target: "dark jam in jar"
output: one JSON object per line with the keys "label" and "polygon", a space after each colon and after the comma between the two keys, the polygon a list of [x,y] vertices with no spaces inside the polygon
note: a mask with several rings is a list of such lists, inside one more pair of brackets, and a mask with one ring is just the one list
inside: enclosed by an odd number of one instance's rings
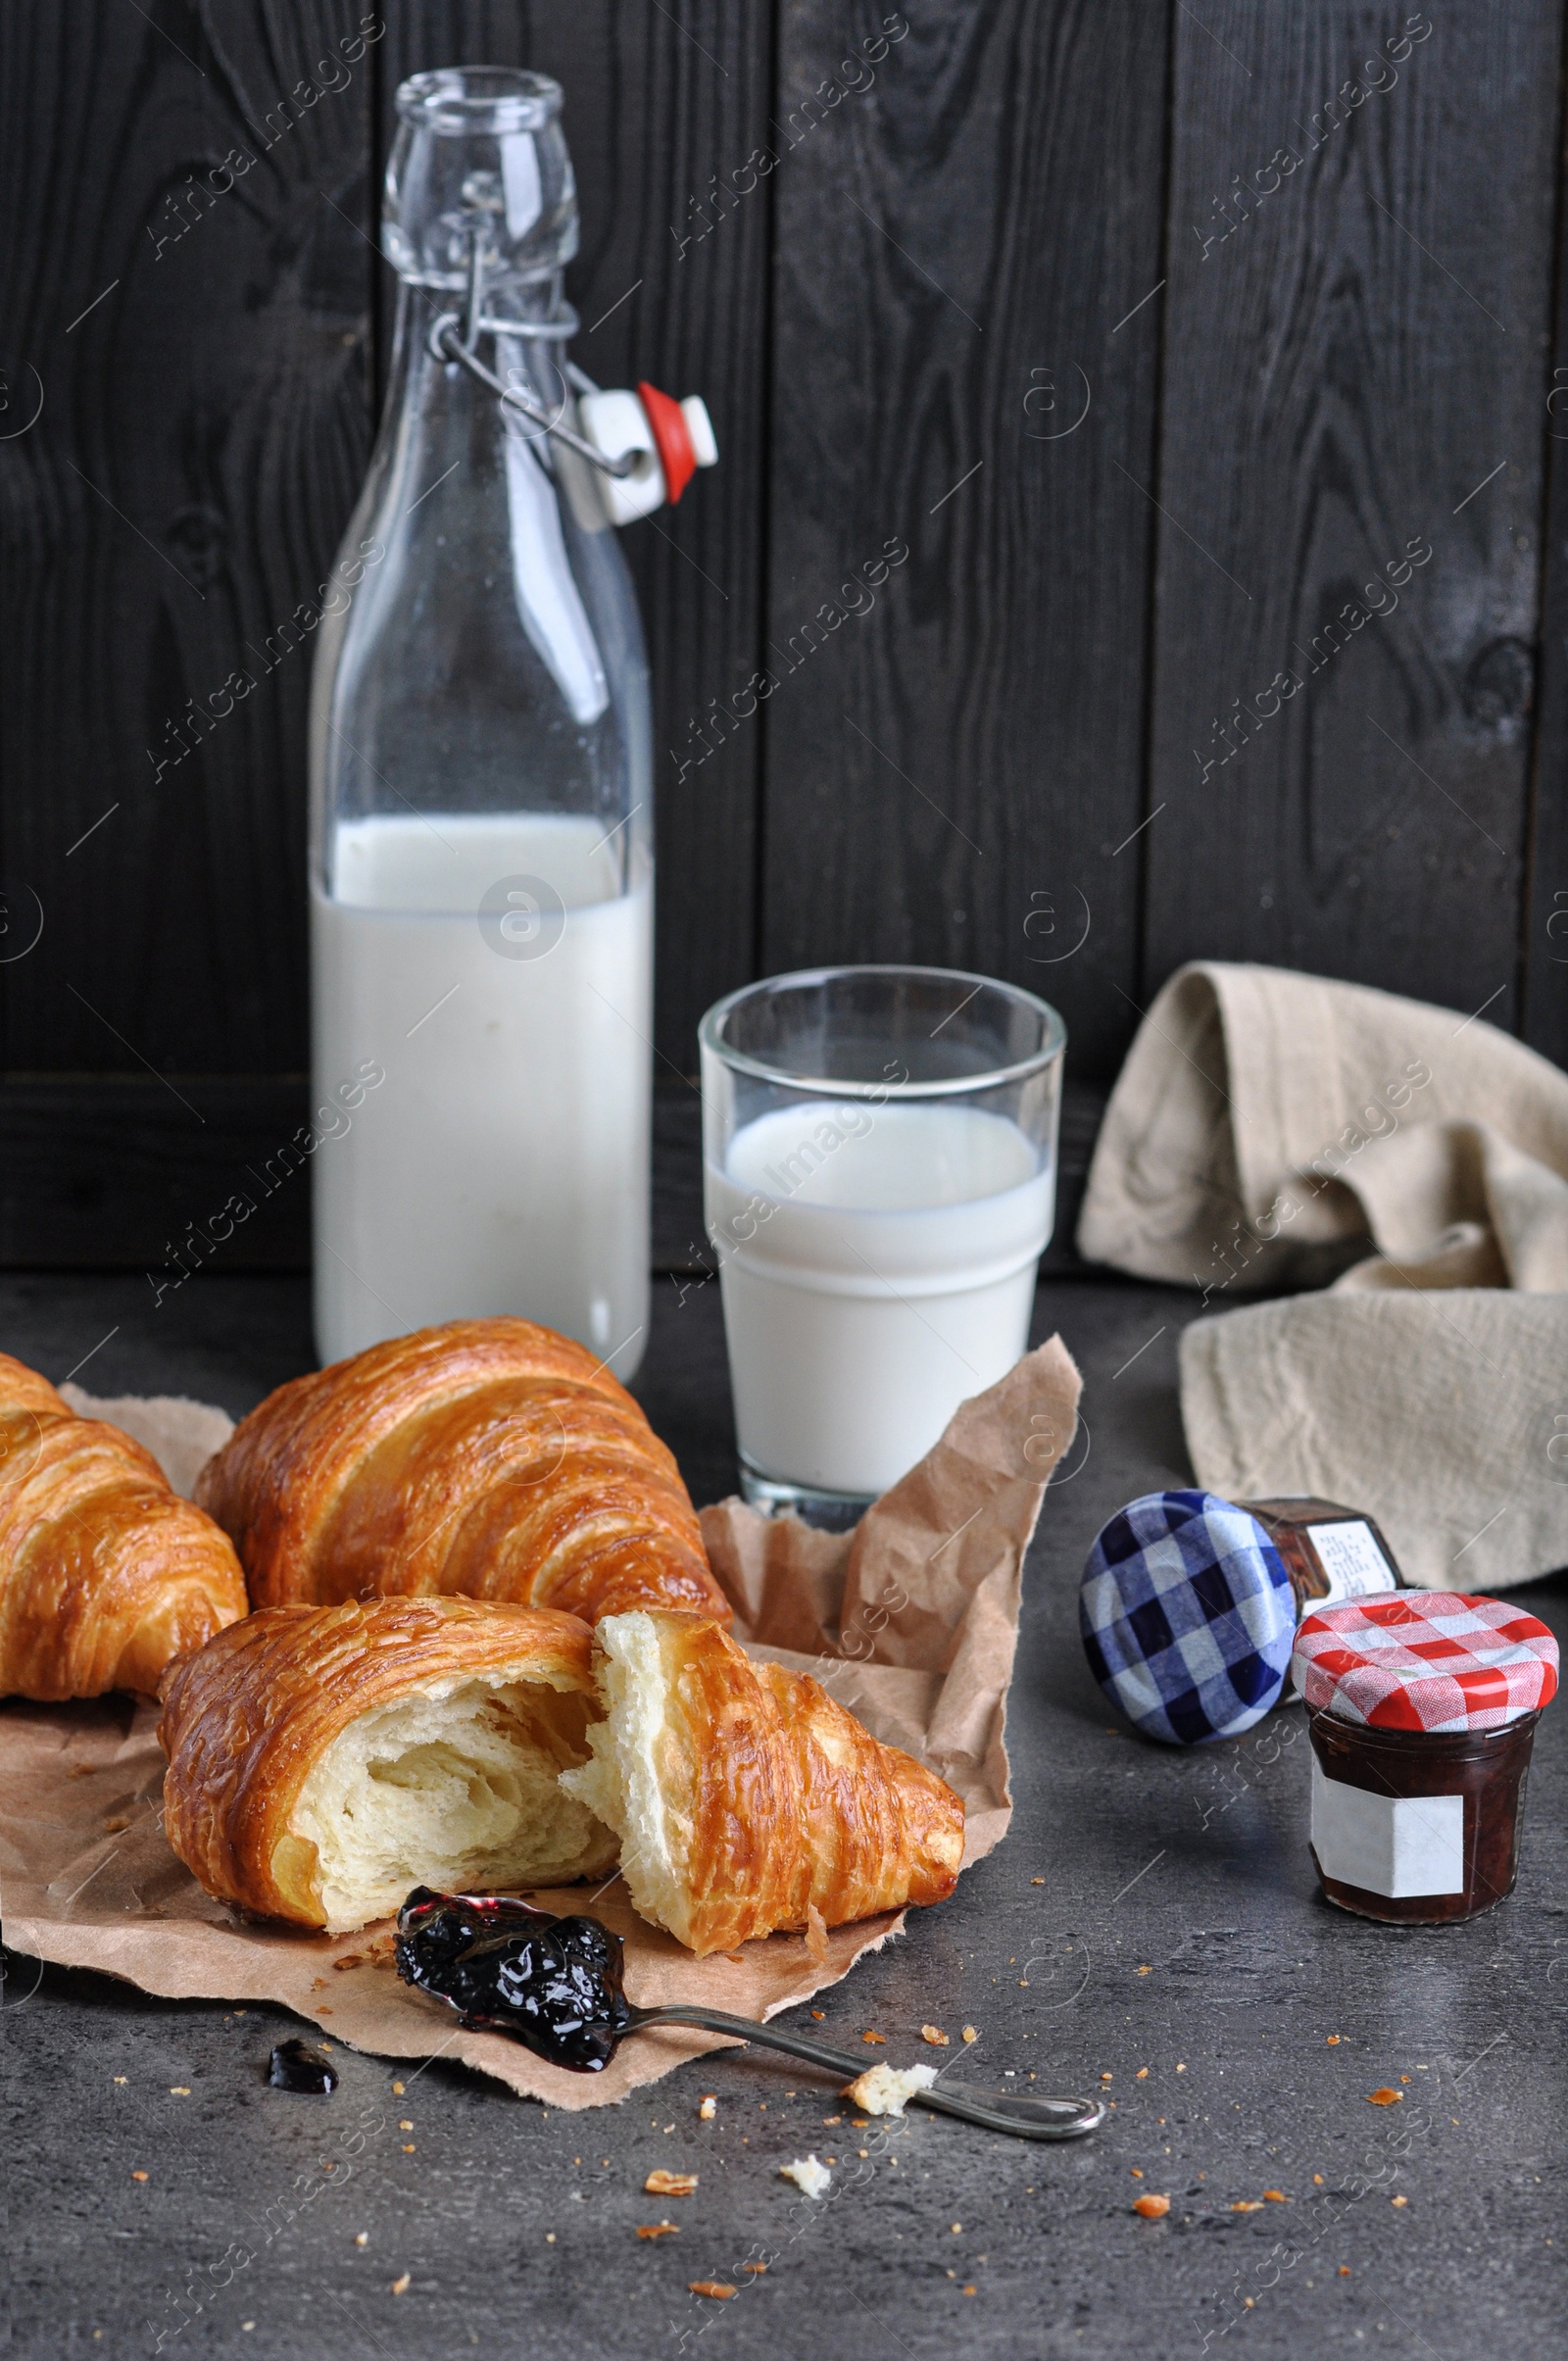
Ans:
{"label": "dark jam in jar", "polygon": [[1547,1626],[1513,1603],[1480,1595],[1405,1590],[1340,1601],[1301,1619],[1293,1661],[1311,1719],[1311,1849],[1327,1898],[1349,1911],[1390,1923],[1445,1923],[1471,1918],[1499,1904],[1514,1890],[1527,1775],[1536,1722],[1558,1686],[1558,1646]]}
{"label": "dark jam in jar", "polygon": [[[1320,1710],[1309,1714],[1314,1758],[1311,1848],[1326,1897],[1350,1912],[1392,1923],[1443,1923],[1471,1918],[1495,1906],[1512,1892],[1517,1878],[1520,1832],[1538,1709],[1496,1729],[1445,1735],[1352,1724]],[[1371,1876],[1377,1887],[1352,1881]]]}
{"label": "dark jam in jar", "polygon": [[622,1987],[622,1940],[598,1922],[583,1916],[555,1917],[512,1897],[440,1894],[417,1888],[400,1910],[395,1950],[397,1970],[406,1982],[450,2003],[466,2025],[509,2033],[551,2063],[581,2072],[600,2072],[612,2056],[631,2014]]}
{"label": "dark jam in jar", "polygon": [[1284,1563],[1296,1596],[1298,1619],[1319,1605],[1406,1587],[1393,1553],[1375,1521],[1361,1512],[1313,1497],[1244,1500],[1238,1503],[1265,1528]]}

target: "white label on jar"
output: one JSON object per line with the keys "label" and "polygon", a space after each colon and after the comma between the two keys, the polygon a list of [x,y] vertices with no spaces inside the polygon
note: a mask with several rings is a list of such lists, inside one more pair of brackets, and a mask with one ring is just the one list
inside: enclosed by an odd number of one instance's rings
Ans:
{"label": "white label on jar", "polygon": [[1327,1597],[1310,1602],[1308,1611],[1353,1598],[1392,1591],[1397,1587],[1394,1571],[1365,1520],[1314,1524],[1306,1530],[1329,1585]]}
{"label": "white label on jar", "polygon": [[1311,1842],[1324,1877],[1389,1898],[1457,1894],[1464,1889],[1464,1796],[1460,1795],[1396,1798],[1327,1778],[1314,1755],[1311,1792]]}

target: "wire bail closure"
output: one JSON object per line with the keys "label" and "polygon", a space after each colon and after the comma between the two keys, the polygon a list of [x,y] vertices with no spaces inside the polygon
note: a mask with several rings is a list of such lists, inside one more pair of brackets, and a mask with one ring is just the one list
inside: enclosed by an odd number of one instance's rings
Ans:
{"label": "wire bail closure", "polygon": [[[470,237],[467,286],[465,312],[448,311],[437,316],[429,329],[428,348],[435,359],[459,364],[486,388],[606,474],[621,480],[633,472],[638,454],[628,452],[612,460],[562,421],[561,410],[554,415],[530,396],[508,385],[477,358],[476,348],[481,334],[512,334],[565,342],[575,331],[579,322],[568,305],[548,320],[523,322],[484,319],[482,308],[483,283],[482,229],[477,223]],[[567,362],[564,372],[579,391],[596,391],[593,382]]]}

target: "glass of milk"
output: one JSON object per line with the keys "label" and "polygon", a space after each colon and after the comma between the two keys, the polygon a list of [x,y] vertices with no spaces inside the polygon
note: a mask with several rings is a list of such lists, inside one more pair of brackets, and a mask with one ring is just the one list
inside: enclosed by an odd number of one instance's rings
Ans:
{"label": "glass of milk", "polygon": [[804,970],[743,988],[712,1007],[700,1025],[707,1230],[719,1263],[743,1489],[753,1503],[842,1522],[894,1483],[935,1444],[959,1403],[1000,1380],[1026,1349],[1038,1259],[1052,1233],[1064,1023],[1032,993],[981,976],[914,966],[881,965]]}
{"label": "glass of milk", "polygon": [[479,67],[420,74],[399,88],[382,239],[400,279],[391,385],[367,485],[330,580],[304,615],[316,642],[311,739],[312,1125],[267,1163],[279,1182],[308,1157],[314,1182],[317,1340],[326,1361],[422,1325],[464,1316],[515,1312],[580,1339],[625,1379],[642,1357],[648,1305],[653,902],[651,726],[646,662],[633,591],[596,474],[578,456],[442,354],[438,325],[462,315],[477,272],[478,356],[494,375],[556,415],[574,415],[564,354],[575,321],[562,295],[562,271],[578,246],[577,207],[557,84],[533,74]]}

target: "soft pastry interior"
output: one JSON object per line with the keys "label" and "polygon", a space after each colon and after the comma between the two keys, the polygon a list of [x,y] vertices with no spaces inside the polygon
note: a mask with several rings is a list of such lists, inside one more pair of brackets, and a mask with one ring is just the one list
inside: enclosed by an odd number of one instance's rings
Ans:
{"label": "soft pastry interior", "polygon": [[169,1758],[164,1824],[172,1846],[209,1892],[256,1912],[342,1933],[395,1912],[415,1887],[504,1892],[606,1877],[615,1861],[616,1840],[586,1803],[562,1790],[558,1775],[586,1761],[586,1723],[594,1707],[590,1630],[577,1619],[556,1612],[456,1599],[352,1601],[330,1607],[285,1606],[256,1611],[176,1666],[166,1684],[159,1737]]}
{"label": "soft pastry interior", "polygon": [[584,1759],[585,1699],[493,1677],[452,1681],[372,1708],[351,1722],[313,1766],[295,1800],[284,1845],[315,1848],[314,1882],[327,1930],[351,1929],[395,1912],[414,1887],[481,1892],[549,1887],[609,1873],[616,1856],[616,1839],[586,1805],[562,1789],[558,1774]]}
{"label": "soft pastry interior", "polygon": [[658,1624],[646,1611],[610,1618],[598,1627],[597,1672],[603,1718],[591,1726],[586,1737],[591,1758],[580,1768],[562,1773],[562,1788],[618,1835],[621,1875],[638,1913],[666,1928],[691,1947],[693,1915],[687,1868],[692,1833],[690,1815],[681,1815],[674,1793],[665,1792],[679,1779],[678,1743],[669,1731],[669,1673]]}

